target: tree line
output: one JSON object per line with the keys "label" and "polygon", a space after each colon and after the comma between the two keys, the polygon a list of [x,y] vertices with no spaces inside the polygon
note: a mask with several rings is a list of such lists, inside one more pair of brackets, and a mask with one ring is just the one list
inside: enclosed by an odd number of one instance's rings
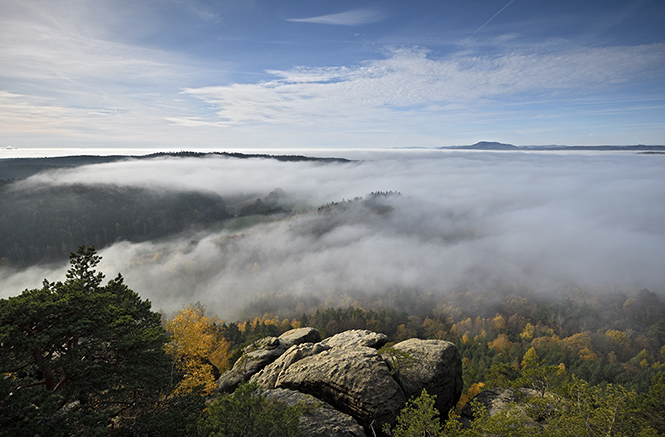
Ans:
{"label": "tree line", "polygon": [[142,188],[101,185],[42,186],[28,190],[15,189],[9,184],[0,187],[0,264],[23,267],[43,262],[60,261],[81,245],[93,245],[102,248],[121,240],[144,241],[162,237],[180,232],[192,226],[208,224],[231,217],[222,198],[214,193],[188,192],[159,192]]}

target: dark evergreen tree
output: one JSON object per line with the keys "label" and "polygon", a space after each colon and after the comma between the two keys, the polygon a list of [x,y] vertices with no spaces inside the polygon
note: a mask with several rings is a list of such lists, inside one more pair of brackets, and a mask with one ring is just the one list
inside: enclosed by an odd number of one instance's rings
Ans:
{"label": "dark evergreen tree", "polygon": [[16,436],[93,434],[104,433],[113,428],[130,428],[135,425],[124,418],[139,416],[143,408],[151,408],[164,392],[169,382],[170,361],[163,349],[166,338],[158,313],[152,312],[150,302],[141,298],[124,284],[120,275],[102,286],[103,275],[94,270],[100,260],[93,247],[81,248],[70,256],[71,266],[64,282],[51,283],[45,280],[42,289],[27,290],[18,296],[0,300],[0,373],[4,375],[0,383],[0,434]]}

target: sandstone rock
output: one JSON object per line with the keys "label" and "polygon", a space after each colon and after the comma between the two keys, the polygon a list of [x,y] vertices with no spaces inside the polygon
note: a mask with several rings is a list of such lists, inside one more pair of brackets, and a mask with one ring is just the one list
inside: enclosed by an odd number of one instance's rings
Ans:
{"label": "sandstone rock", "polygon": [[244,348],[242,357],[234,364],[232,369],[224,373],[218,380],[217,390],[221,392],[233,392],[241,382],[249,380],[251,376],[258,372],[281,356],[289,347],[310,341],[320,341],[320,334],[315,328],[299,328],[287,332],[278,337],[265,337]]}
{"label": "sandstone rock", "polygon": [[332,347],[338,347],[342,346],[347,347],[361,346],[375,348],[379,348],[387,343],[387,337],[385,334],[372,332],[367,330],[349,330],[338,334],[337,334],[322,341],[323,344]]}
{"label": "sandstone rock", "polygon": [[456,404],[461,395],[463,387],[461,356],[453,343],[441,340],[424,340],[412,338],[396,344],[394,348],[409,354],[412,359],[408,366],[399,369],[396,376],[407,398],[414,396],[419,396],[424,388],[431,395],[436,395],[436,406],[442,417],[446,417],[447,412]]}
{"label": "sandstone rock", "polygon": [[330,347],[320,343],[303,343],[305,344],[295,345],[291,347],[272,363],[267,366],[262,370],[251,377],[250,380],[258,383],[259,387],[266,389],[270,389],[274,388],[279,375],[290,366],[303,358],[314,355],[329,349]]}
{"label": "sandstone rock", "polygon": [[[474,420],[473,404],[477,404],[484,407],[489,417],[496,415],[510,408],[514,408],[513,414],[517,415],[521,415],[525,417],[525,423],[529,423],[534,426],[539,426],[534,421],[526,416],[524,400],[538,396],[538,392],[532,389],[520,388],[516,392],[510,389],[495,388],[482,391],[471,399],[462,409],[460,420],[463,426],[467,428],[471,426],[471,421]],[[550,394],[545,396],[552,402],[552,408],[557,399]]]}
{"label": "sandstone rock", "polygon": [[[505,410],[510,403],[517,401],[517,396],[511,389],[489,389],[481,392],[472,398],[472,400],[485,408],[489,416],[493,416],[499,412]],[[462,419],[472,420],[474,417],[472,406],[472,402],[470,400],[462,409]]]}
{"label": "sandstone rock", "polygon": [[366,435],[363,429],[354,418],[338,411],[328,404],[310,395],[287,389],[274,389],[272,390],[266,390],[262,393],[269,399],[273,399],[294,407],[298,402],[303,403],[308,407],[304,414],[300,417],[299,426],[300,430],[304,436],[311,437],[365,437]]}
{"label": "sandstone rock", "polygon": [[305,327],[288,331],[279,336],[280,344],[287,349],[292,346],[305,343],[316,343],[321,341],[321,337],[319,332],[315,328],[309,327]]}
{"label": "sandstone rock", "polygon": [[271,350],[276,348],[280,346],[280,342],[279,338],[275,337],[264,337],[264,338],[257,340],[250,345],[245,347],[243,350],[244,352],[248,353],[252,352],[256,350]]}
{"label": "sandstone rock", "polygon": [[330,404],[335,408],[354,417],[365,427],[373,423],[374,429],[381,429],[384,424],[393,422],[399,410],[407,400],[403,391],[392,376],[388,366],[375,349],[363,346],[355,347],[335,347],[312,356],[306,357],[296,362],[281,372],[275,384],[276,388],[287,388],[310,394]]}
{"label": "sandstone rock", "polygon": [[233,392],[241,382],[246,381],[253,375],[270,363],[277,359],[284,352],[284,348],[276,347],[271,349],[257,349],[243,354],[234,365],[232,369],[222,374],[218,380],[217,390],[221,392]]}

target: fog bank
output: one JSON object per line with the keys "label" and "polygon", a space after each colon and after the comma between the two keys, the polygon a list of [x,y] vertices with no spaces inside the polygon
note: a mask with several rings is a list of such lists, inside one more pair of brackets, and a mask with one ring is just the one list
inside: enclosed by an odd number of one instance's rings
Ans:
{"label": "fog bank", "polygon": [[[166,240],[134,244],[122,241],[100,252],[103,258],[100,268],[110,278],[120,271],[130,287],[152,301],[154,308],[170,312],[197,300],[226,320],[238,317],[248,302],[268,293],[307,310],[314,305],[348,305],[357,296],[379,295],[390,289],[420,290],[442,296],[462,290],[480,292],[527,289],[551,295],[576,287],[598,292],[635,291],[645,287],[660,293],[665,290],[665,156],[615,153],[566,154],[509,152],[395,151],[378,154],[362,153],[363,160],[351,163],[281,162],[267,159],[177,158],[112,163],[40,174],[22,183],[25,190],[35,183],[63,184],[88,183],[140,186],[163,190],[213,190],[225,198],[253,196],[263,197],[278,187],[287,194],[281,201],[295,212],[264,223],[242,228],[219,227]],[[18,294],[22,289],[38,287],[44,277],[53,280],[62,279],[66,265],[51,270],[41,267],[18,273],[2,269],[2,297]],[[401,196],[381,196],[371,202],[355,202],[317,212],[318,205],[364,196],[374,191],[398,191]],[[348,152],[346,158],[361,157]]]}

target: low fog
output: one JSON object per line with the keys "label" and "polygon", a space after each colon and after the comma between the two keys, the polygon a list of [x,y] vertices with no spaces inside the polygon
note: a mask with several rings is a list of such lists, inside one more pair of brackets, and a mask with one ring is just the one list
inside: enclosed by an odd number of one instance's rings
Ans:
{"label": "low fog", "polygon": [[[345,305],[392,290],[430,293],[436,297],[463,291],[482,293],[522,290],[553,295],[575,288],[601,293],[634,292],[646,287],[661,294],[665,289],[665,156],[621,153],[582,153],[435,151],[336,153],[339,158],[364,158],[350,163],[282,162],[268,159],[198,158],[168,158],[111,163],[39,174],[21,183],[21,190],[38,183],[61,184],[88,183],[140,186],[160,190],[213,190],[225,199],[262,197],[279,187],[285,194],[280,201],[293,213],[268,218],[250,226],[238,219],[209,229],[188,232],[178,237],[142,243],[119,242],[101,251],[101,269],[109,279],[121,272],[128,285],[160,310],[170,312],[196,300],[227,321],[251,315],[246,308],[259,302],[274,302],[273,311],[306,311],[320,305]],[[22,271],[0,270],[0,298],[16,295],[24,289],[39,287],[43,279],[62,280],[67,265],[39,266]],[[377,191],[393,191],[401,194],[354,202],[318,211],[319,205],[362,197]]]}

